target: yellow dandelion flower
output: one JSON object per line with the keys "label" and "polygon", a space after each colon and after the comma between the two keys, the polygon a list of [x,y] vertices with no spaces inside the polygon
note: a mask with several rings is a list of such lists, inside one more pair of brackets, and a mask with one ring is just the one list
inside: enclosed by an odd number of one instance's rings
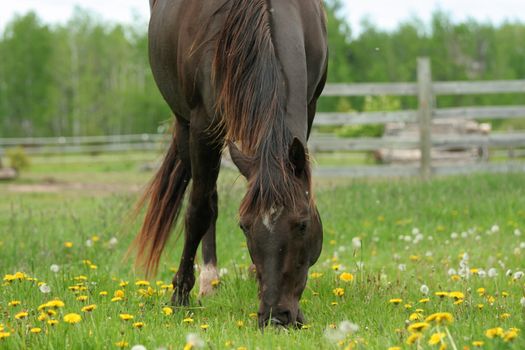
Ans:
{"label": "yellow dandelion flower", "polygon": [[142,280],[138,280],[140,281],[136,281],[135,284],[137,286],[145,287],[146,286],[150,286],[150,282],[148,281]]}
{"label": "yellow dandelion flower", "polygon": [[487,302],[491,305],[493,305],[495,303],[496,299],[494,296],[488,296],[487,298]]}
{"label": "yellow dandelion flower", "polygon": [[428,342],[429,345],[435,345],[441,343],[442,339],[447,335],[443,332],[438,332],[433,334],[432,334]]}
{"label": "yellow dandelion flower", "polygon": [[412,333],[422,332],[428,328],[429,328],[430,324],[426,322],[418,322],[408,326],[407,330]]}
{"label": "yellow dandelion flower", "polygon": [[430,302],[430,298],[422,298],[424,299],[420,299],[419,302],[420,303],[426,303]]}
{"label": "yellow dandelion flower", "polygon": [[98,266],[94,264],[90,264],[92,265],[89,265],[89,268],[94,270],[98,268]]}
{"label": "yellow dandelion flower", "polygon": [[416,312],[414,313],[413,313],[409,316],[409,320],[412,321],[418,321],[423,319],[423,317],[422,313]]}
{"label": "yellow dandelion flower", "polygon": [[125,287],[130,283],[126,281],[121,281],[119,284],[120,287],[123,288]]}
{"label": "yellow dandelion flower", "polygon": [[59,323],[58,320],[48,320],[47,323],[48,325],[53,326],[57,325]]}
{"label": "yellow dandelion flower", "polygon": [[132,324],[133,327],[139,329],[143,328],[146,325],[142,322],[136,322]]}
{"label": "yellow dandelion flower", "polygon": [[354,277],[351,273],[345,272],[339,276],[339,279],[344,282],[349,282],[353,281]]}
{"label": "yellow dandelion flower", "polygon": [[48,301],[50,302],[46,303],[46,307],[51,308],[61,308],[65,306],[65,303],[62,301],[58,299],[54,299],[56,300]]}
{"label": "yellow dandelion flower", "polygon": [[20,305],[21,303],[21,301],[17,300],[12,300],[14,301],[10,301],[8,304],[8,306],[15,307]]}
{"label": "yellow dandelion flower", "polygon": [[413,333],[407,338],[406,343],[407,345],[411,345],[415,343],[424,336],[423,335],[422,333]]}
{"label": "yellow dandelion flower", "polygon": [[125,292],[122,290],[116,290],[114,293],[114,297],[118,297],[123,298],[125,296]]}
{"label": "yellow dandelion flower", "polygon": [[168,316],[172,314],[173,314],[173,309],[170,307],[164,307],[163,306],[162,311],[164,314],[164,315]]}
{"label": "yellow dandelion flower", "polygon": [[244,321],[240,320],[239,319],[236,323],[236,325],[238,328],[242,328],[244,325]]}
{"label": "yellow dandelion flower", "polygon": [[123,298],[121,297],[113,297],[111,300],[111,302],[118,302],[123,300]]}
{"label": "yellow dandelion flower", "polygon": [[412,305],[407,303],[407,304],[404,305],[404,308],[407,309],[407,310],[412,308]]}
{"label": "yellow dandelion flower", "polygon": [[477,289],[477,294],[478,292],[479,296],[483,296],[484,295],[486,291],[485,288],[481,287]]}
{"label": "yellow dandelion flower", "polygon": [[484,342],[482,341],[473,341],[472,344],[474,347],[482,347],[484,344]]}
{"label": "yellow dandelion flower", "polygon": [[494,327],[496,328],[492,328],[485,331],[485,336],[488,338],[503,337],[504,333],[504,330],[500,327]]}
{"label": "yellow dandelion flower", "polygon": [[124,348],[129,346],[129,343],[123,340],[122,341],[116,342],[115,345],[120,348]]}
{"label": "yellow dandelion flower", "polygon": [[396,305],[400,304],[403,300],[399,298],[392,298],[394,299],[390,299],[389,302],[390,303]]}
{"label": "yellow dandelion flower", "polygon": [[97,306],[95,304],[91,304],[91,305],[84,306],[81,310],[83,312],[90,312],[96,309]]}
{"label": "yellow dandelion flower", "polygon": [[119,316],[121,320],[126,321],[132,320],[134,317],[133,315],[125,313],[121,314]]}
{"label": "yellow dandelion flower", "polygon": [[10,336],[10,332],[0,332],[0,340],[2,340],[9,337]]}
{"label": "yellow dandelion flower", "polygon": [[257,313],[253,312],[248,315],[248,316],[253,319],[257,318],[258,314],[257,316]]}
{"label": "yellow dandelion flower", "polygon": [[340,264],[333,264],[332,266],[332,270],[337,271],[339,271],[341,266]]}
{"label": "yellow dandelion flower", "polygon": [[306,330],[311,328],[311,325],[302,325],[300,329],[302,329]]}
{"label": "yellow dandelion flower", "polygon": [[335,288],[334,290],[333,288],[333,293],[335,296],[342,297],[345,293],[344,289],[342,288]]}
{"label": "yellow dandelion flower", "polygon": [[477,304],[477,308],[480,310],[482,310],[484,308],[484,304]]}
{"label": "yellow dandelion flower", "polygon": [[454,319],[452,314],[447,312],[439,312],[429,315],[425,320],[427,323],[434,322],[438,324],[453,323]]}
{"label": "yellow dandelion flower", "polygon": [[517,338],[518,334],[518,331],[514,329],[512,329],[504,333],[503,338],[505,342],[510,342]]}
{"label": "yellow dandelion flower", "polygon": [[417,262],[421,260],[421,257],[417,255],[410,255],[409,258],[412,262]]}
{"label": "yellow dandelion flower", "polygon": [[464,293],[463,293],[459,291],[453,291],[455,292],[451,292],[447,295],[451,298],[455,299],[456,301],[462,299],[464,299]]}
{"label": "yellow dandelion flower", "polygon": [[52,316],[54,316],[58,313],[53,309],[47,309],[46,311],[47,315]]}
{"label": "yellow dandelion flower", "polygon": [[81,295],[77,297],[76,300],[83,302],[87,301],[88,300],[88,296],[86,295]]}
{"label": "yellow dandelion flower", "polygon": [[459,305],[463,303],[464,301],[463,299],[459,299],[453,302],[455,303],[452,304],[456,305]]}
{"label": "yellow dandelion flower", "polygon": [[187,317],[183,319],[183,323],[190,324],[191,324],[195,321],[190,317]]}
{"label": "yellow dandelion flower", "polygon": [[331,301],[331,306],[337,306],[338,304],[338,302],[334,301],[332,303]]}
{"label": "yellow dandelion flower", "polygon": [[68,241],[64,243],[64,247],[68,248],[72,248],[73,246],[73,242]]}
{"label": "yellow dandelion flower", "polygon": [[171,284],[163,284],[160,286],[161,290],[171,290],[173,289],[173,285]]}
{"label": "yellow dandelion flower", "polygon": [[453,281],[457,281],[461,280],[461,276],[460,276],[456,274],[452,275],[451,276],[451,280]]}
{"label": "yellow dandelion flower", "polygon": [[38,317],[37,319],[40,321],[45,321],[48,317],[45,313],[41,313]]}
{"label": "yellow dandelion flower", "polygon": [[211,282],[212,287],[216,287],[220,284],[220,280],[218,279],[213,279]]}
{"label": "yellow dandelion flower", "polygon": [[310,274],[310,278],[313,279],[318,279],[323,276],[323,273],[317,272],[313,272]]}
{"label": "yellow dandelion flower", "polygon": [[209,327],[209,325],[207,324],[201,324],[200,327],[202,330],[207,330]]}
{"label": "yellow dandelion flower", "polygon": [[402,348],[398,346],[392,346],[394,347],[389,347],[388,350],[402,350]]}
{"label": "yellow dandelion flower", "polygon": [[22,311],[24,312],[20,312],[15,315],[15,319],[21,320],[27,318],[28,314],[28,312]]}
{"label": "yellow dandelion flower", "polygon": [[75,313],[68,313],[70,314],[66,314],[63,318],[64,322],[68,323],[73,324],[79,323],[82,319],[80,315]]}
{"label": "yellow dandelion flower", "polygon": [[37,334],[41,332],[41,328],[35,327],[34,327],[30,329],[30,332],[34,334]]}
{"label": "yellow dandelion flower", "polygon": [[435,292],[435,295],[441,298],[448,297],[449,293],[447,292]]}
{"label": "yellow dandelion flower", "polygon": [[499,319],[504,320],[508,319],[509,317],[510,319],[511,314],[509,313],[504,313],[500,315],[499,318]]}
{"label": "yellow dandelion flower", "polygon": [[503,298],[504,297],[505,298],[509,296],[509,293],[505,291],[504,290],[501,294]]}

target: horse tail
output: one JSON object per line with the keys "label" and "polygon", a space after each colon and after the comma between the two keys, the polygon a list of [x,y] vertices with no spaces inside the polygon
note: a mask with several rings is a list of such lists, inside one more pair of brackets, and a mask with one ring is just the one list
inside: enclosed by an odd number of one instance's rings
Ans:
{"label": "horse tail", "polygon": [[135,266],[143,269],[147,277],[155,275],[157,271],[161,255],[170,236],[173,224],[177,221],[183,202],[185,193],[191,178],[190,170],[185,167],[179,153],[175,135],[169,149],[160,167],[137,203],[135,214],[138,214],[142,207],[148,202],[146,214],[141,228],[128,251],[137,250]]}

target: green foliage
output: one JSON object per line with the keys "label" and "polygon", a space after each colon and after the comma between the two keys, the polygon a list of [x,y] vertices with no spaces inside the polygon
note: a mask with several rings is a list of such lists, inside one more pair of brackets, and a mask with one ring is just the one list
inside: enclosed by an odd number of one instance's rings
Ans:
{"label": "green foliage", "polygon": [[29,168],[30,164],[30,158],[22,147],[11,148],[6,150],[6,156],[8,160],[10,167],[17,170],[19,172],[22,170]]}
{"label": "green foliage", "polygon": [[[158,92],[148,64],[147,22],[138,20],[132,26],[102,22],[90,12],[77,8],[68,23],[50,26],[45,24],[32,12],[13,18],[0,35],[0,137],[55,136],[66,136],[155,132],[163,121],[171,118],[171,112]],[[326,0],[325,4],[328,22],[329,50],[328,82],[396,82],[416,80],[416,57],[426,55],[432,58],[433,76],[435,80],[452,80],[525,79],[525,24],[510,21],[499,26],[470,20],[460,23],[453,23],[449,14],[437,11],[429,24],[415,18],[399,25],[397,29],[389,32],[378,29],[373,23],[364,21],[362,34],[354,36],[342,10],[342,0]],[[523,104],[523,94],[506,95],[440,96],[437,102],[440,107],[468,105],[496,105]],[[366,100],[360,97],[352,98],[332,97],[319,100],[318,109],[322,111],[346,111],[351,107],[357,111],[365,110]],[[415,97],[403,97],[399,99],[401,109],[413,108],[417,105]],[[498,121],[492,124],[497,127],[504,122]]]}

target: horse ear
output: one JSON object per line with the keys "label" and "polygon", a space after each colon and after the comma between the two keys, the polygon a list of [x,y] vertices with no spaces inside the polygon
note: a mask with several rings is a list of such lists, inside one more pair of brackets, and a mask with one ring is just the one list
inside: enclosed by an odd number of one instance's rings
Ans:
{"label": "horse ear", "polygon": [[289,157],[290,161],[294,168],[294,172],[296,176],[300,176],[306,168],[306,163],[307,161],[305,148],[301,141],[297,138],[295,136],[289,150]]}
{"label": "horse ear", "polygon": [[228,146],[230,155],[233,162],[237,167],[242,175],[247,179],[250,177],[252,165],[251,159],[243,154],[239,149],[234,142],[229,141]]}

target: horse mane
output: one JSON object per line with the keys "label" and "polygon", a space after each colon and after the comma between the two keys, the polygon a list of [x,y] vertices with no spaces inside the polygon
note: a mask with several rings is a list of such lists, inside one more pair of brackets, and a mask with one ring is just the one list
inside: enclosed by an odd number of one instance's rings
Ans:
{"label": "horse mane", "polygon": [[[218,34],[217,45],[212,66],[212,78],[216,92],[216,112],[222,117],[220,127],[226,139],[240,144],[242,152],[253,160],[258,170],[249,181],[248,191],[241,204],[240,214],[252,213],[257,214],[267,211],[274,205],[294,205],[297,197],[304,191],[289,159],[289,148],[293,140],[293,136],[285,124],[287,90],[285,77],[272,39],[271,16],[271,8],[267,0],[231,0],[229,12],[222,30]],[[310,169],[308,161],[305,171],[306,178],[310,187]]]}

